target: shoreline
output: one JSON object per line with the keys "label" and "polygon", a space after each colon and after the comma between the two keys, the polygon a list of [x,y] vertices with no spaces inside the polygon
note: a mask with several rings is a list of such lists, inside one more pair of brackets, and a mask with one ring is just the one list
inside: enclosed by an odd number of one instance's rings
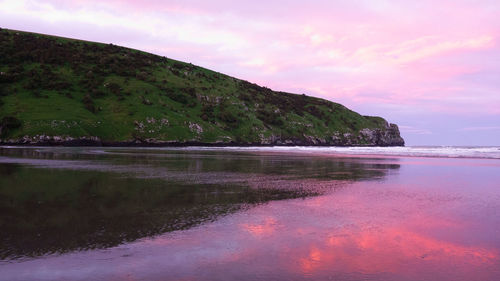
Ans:
{"label": "shoreline", "polygon": [[142,145],[138,144],[130,145],[114,145],[107,143],[108,145],[47,145],[36,144],[24,145],[10,145],[0,144],[0,151],[12,149],[54,149],[75,148],[86,149],[84,148],[107,149],[167,149],[195,150],[199,149],[204,150],[212,150],[245,151],[278,152],[296,154],[294,153],[305,154],[322,155],[326,154],[331,155],[342,155],[358,157],[365,156],[386,157],[447,158],[472,159],[481,159],[500,160],[500,146],[480,147],[463,147],[435,146],[431,147],[413,146],[340,146],[316,145],[299,146],[297,145],[276,145],[262,144],[258,145],[212,144],[208,144],[197,143],[194,145],[189,145],[185,143],[180,144],[160,145]]}

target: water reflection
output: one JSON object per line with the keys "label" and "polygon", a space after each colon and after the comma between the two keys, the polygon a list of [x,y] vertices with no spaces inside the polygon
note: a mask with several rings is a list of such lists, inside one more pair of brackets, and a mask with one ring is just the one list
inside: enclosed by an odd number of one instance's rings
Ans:
{"label": "water reflection", "polygon": [[[55,253],[63,253],[77,250],[106,248],[171,231],[189,228],[202,222],[213,221],[219,217],[271,200],[287,199],[319,195],[354,181],[381,180],[391,171],[399,169],[397,161],[385,159],[368,163],[355,158],[309,157],[302,155],[285,155],[232,152],[161,150],[70,148],[0,148],[0,258],[6,260],[19,259]],[[263,225],[246,225],[247,229],[256,235],[268,235],[274,226],[272,219]]]}
{"label": "water reflection", "polygon": [[[343,280],[446,280],[500,280],[500,217],[499,162],[495,160],[399,158],[308,156],[299,154],[249,153],[112,149],[107,151],[55,149],[51,155],[42,150],[2,152],[9,157],[0,157],[2,224],[10,227],[1,240],[9,242],[4,263],[0,262],[0,280]],[[69,253],[24,259],[11,259],[17,255],[37,255],[54,251]]]}

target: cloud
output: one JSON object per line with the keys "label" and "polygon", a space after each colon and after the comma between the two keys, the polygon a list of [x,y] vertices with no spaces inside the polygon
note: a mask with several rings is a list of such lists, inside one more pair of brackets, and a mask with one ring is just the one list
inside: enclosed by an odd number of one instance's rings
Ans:
{"label": "cloud", "polygon": [[[429,112],[450,115],[483,116],[485,122],[493,116],[500,116],[500,63],[500,16],[500,2],[492,0],[483,0],[472,2],[467,0],[419,1],[402,0],[396,1],[359,0],[347,1],[312,0],[307,2],[295,0],[277,0],[258,5],[255,1],[201,0],[86,1],[38,0],[0,0],[0,26],[122,45],[189,62],[282,91],[299,91],[339,102],[355,110],[371,106],[370,114],[383,116],[387,118],[402,113]],[[426,135],[434,129],[405,128],[408,133]]]}
{"label": "cloud", "polygon": [[429,135],[433,133],[430,130],[417,128],[410,126],[400,125],[399,128],[402,133],[409,134],[425,135]]}
{"label": "cloud", "polygon": [[477,127],[468,127],[457,129],[457,131],[462,132],[479,131],[492,131],[500,130],[500,126],[479,126]]}

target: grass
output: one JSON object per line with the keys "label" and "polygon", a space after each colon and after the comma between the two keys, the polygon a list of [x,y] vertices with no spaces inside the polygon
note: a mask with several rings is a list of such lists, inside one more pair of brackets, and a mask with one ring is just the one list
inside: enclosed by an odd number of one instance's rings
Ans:
{"label": "grass", "polygon": [[0,119],[10,117],[20,121],[21,126],[9,127],[5,124],[0,132],[0,138],[16,138],[39,135],[80,137],[95,136],[105,141],[121,141],[153,139],[180,142],[192,141],[209,143],[220,142],[256,143],[272,136],[291,139],[302,140],[309,136],[321,139],[329,139],[332,135],[348,133],[356,136],[361,129],[366,128],[386,130],[387,123],[383,118],[363,116],[339,104],[318,98],[275,91],[194,65],[122,47],[38,34],[2,29],[0,35]]}

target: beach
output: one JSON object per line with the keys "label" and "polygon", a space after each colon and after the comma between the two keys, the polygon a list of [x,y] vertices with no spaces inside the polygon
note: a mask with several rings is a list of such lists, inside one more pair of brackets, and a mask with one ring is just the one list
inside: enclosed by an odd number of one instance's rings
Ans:
{"label": "beach", "polygon": [[496,214],[500,208],[500,165],[498,148],[320,148],[291,147],[229,148],[123,148],[1,147],[0,152],[0,198],[2,228],[0,254],[0,280],[329,280],[498,280],[500,276],[500,217]]}

